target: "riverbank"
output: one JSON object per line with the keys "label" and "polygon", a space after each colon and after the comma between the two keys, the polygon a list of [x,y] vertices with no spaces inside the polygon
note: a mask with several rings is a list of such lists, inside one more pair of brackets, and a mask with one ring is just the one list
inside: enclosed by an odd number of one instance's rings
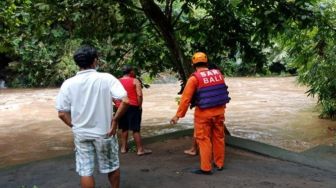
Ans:
{"label": "riverbank", "polygon": [[[228,77],[226,81],[229,87],[230,95],[232,99],[227,106],[225,124],[232,135],[239,137],[264,143],[293,151],[300,152],[321,145],[336,146],[336,130],[336,121],[332,121],[318,118],[318,112],[314,110],[316,99],[306,96],[305,92],[308,88],[297,85],[294,77],[279,77],[255,78],[251,77],[237,78]],[[59,90],[57,87],[53,89],[0,89],[0,141],[0,168],[12,165],[25,163],[69,154],[73,152],[72,132],[58,117],[55,108],[55,98]],[[150,137],[186,129],[193,127],[193,113],[190,109],[185,118],[181,119],[177,125],[173,126],[169,125],[170,118],[176,113],[177,105],[176,101],[177,93],[180,89],[179,83],[171,83],[167,84],[154,84],[148,89],[144,89],[144,97],[142,123],[142,137]]]}
{"label": "riverbank", "polygon": [[[237,188],[238,187],[253,187],[257,188],[282,187],[301,187],[307,188],[311,187],[330,188],[336,187],[336,162],[330,161],[332,165],[328,167],[318,164],[306,165],[307,159],[311,160],[315,157],[309,157],[303,154],[295,153],[264,144],[234,137],[227,137],[226,163],[224,171],[216,172],[211,176],[197,175],[190,173],[191,170],[198,167],[199,162],[199,158],[187,156],[183,154],[183,150],[191,145],[191,134],[192,130],[187,130],[144,139],[147,147],[153,149],[153,154],[139,157],[134,153],[121,154],[121,188],[145,188],[152,187],[169,188],[173,187],[178,188],[185,188],[189,187],[196,188],[210,187],[214,188],[227,187]],[[30,188],[36,185],[38,188],[47,187],[51,188],[70,187],[79,187],[79,178],[75,171],[74,155],[72,154],[61,157],[16,166],[0,170],[0,187],[4,188],[21,187],[25,187]],[[108,183],[105,175],[95,174],[97,187],[108,187]],[[336,159],[336,151],[331,157],[330,152],[326,156]],[[276,154],[287,158],[276,157],[269,157]],[[250,146],[249,151],[242,149],[246,146]],[[326,161],[320,155],[319,160]],[[261,155],[260,152],[266,152]]]}

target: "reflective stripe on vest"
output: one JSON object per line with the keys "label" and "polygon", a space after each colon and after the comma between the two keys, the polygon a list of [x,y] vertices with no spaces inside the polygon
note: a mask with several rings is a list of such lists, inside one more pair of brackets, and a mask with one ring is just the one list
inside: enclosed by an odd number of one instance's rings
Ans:
{"label": "reflective stripe on vest", "polygon": [[230,101],[230,97],[228,96],[229,92],[227,91],[227,87],[225,83],[224,78],[220,71],[216,69],[211,69],[213,70],[207,70],[193,73],[193,75],[197,78],[198,82],[198,88],[196,94],[196,104],[199,108],[204,109],[224,105]]}

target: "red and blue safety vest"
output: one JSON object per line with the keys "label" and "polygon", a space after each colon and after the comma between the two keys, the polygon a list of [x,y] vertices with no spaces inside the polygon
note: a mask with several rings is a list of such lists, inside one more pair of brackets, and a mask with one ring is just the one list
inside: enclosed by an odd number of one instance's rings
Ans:
{"label": "red and blue safety vest", "polygon": [[227,89],[228,88],[226,84],[225,85],[224,77],[218,69],[211,69],[193,73],[193,75],[197,78],[198,82],[198,87],[196,92],[196,96],[195,105],[202,109],[204,109],[224,105],[230,101],[229,93]]}

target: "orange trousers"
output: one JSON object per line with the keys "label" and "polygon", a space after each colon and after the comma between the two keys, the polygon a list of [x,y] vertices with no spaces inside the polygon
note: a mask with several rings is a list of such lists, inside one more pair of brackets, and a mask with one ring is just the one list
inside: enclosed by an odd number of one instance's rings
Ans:
{"label": "orange trousers", "polygon": [[200,159],[200,166],[201,170],[208,171],[212,170],[212,160],[216,166],[220,167],[224,167],[225,149],[225,145],[224,122],[225,118],[223,113],[222,115],[214,116],[206,118],[200,117],[195,116],[194,123],[194,136],[198,145],[199,149]]}

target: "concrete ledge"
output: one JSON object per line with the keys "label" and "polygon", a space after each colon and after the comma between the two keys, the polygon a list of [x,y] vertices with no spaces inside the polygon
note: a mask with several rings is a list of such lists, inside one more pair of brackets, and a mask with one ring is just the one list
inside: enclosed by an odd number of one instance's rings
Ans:
{"label": "concrete ledge", "polygon": [[[298,153],[290,151],[274,146],[246,139],[233,136],[228,136],[227,134],[226,139],[226,143],[227,145],[245,150],[259,154],[270,157],[283,160],[301,164],[316,168],[325,170],[333,172],[336,172],[336,164],[333,160],[329,160],[320,156],[324,154],[320,154],[319,156],[309,156],[302,153]],[[188,129],[156,136],[151,137],[143,138],[143,143],[148,144],[168,139],[172,139],[184,136],[192,136],[193,132],[193,129]],[[130,143],[133,144],[135,143]]]}
{"label": "concrete ledge", "polygon": [[[332,172],[336,172],[336,166],[335,159],[336,155],[331,156],[327,153],[319,152],[318,155],[309,155],[305,152],[301,153],[297,153],[266,144],[242,138],[226,135],[226,145],[237,148],[256,153],[262,155],[278,159],[292,162]],[[193,132],[193,129],[188,129],[155,136],[142,138],[143,144],[149,144],[162,141],[169,139],[174,139],[179,138],[185,136],[192,136]],[[45,160],[41,160],[28,163],[5,167],[0,169],[2,171],[9,169],[21,167],[31,164],[37,163]],[[70,157],[73,158],[73,154],[62,156],[56,157],[46,160],[51,160],[56,159],[58,160],[68,158]],[[129,144],[134,145],[134,141]]]}
{"label": "concrete ledge", "polygon": [[233,147],[241,148],[242,149],[253,152],[263,155],[279,159],[297,163],[329,171],[334,172],[336,172],[336,164],[332,160],[328,160],[321,158],[313,156],[308,156],[301,153],[298,153],[290,151],[273,146],[258,142],[232,136],[227,136],[226,141],[227,144]]}
{"label": "concrete ledge", "polygon": [[[142,138],[142,142],[145,144],[149,144],[154,143],[159,141],[163,141],[169,139],[174,139],[179,138],[185,136],[192,136],[193,134],[193,129],[187,129],[183,130],[177,131],[170,133],[168,133],[160,135],[149,137]],[[130,144],[134,144],[133,140]]]}

